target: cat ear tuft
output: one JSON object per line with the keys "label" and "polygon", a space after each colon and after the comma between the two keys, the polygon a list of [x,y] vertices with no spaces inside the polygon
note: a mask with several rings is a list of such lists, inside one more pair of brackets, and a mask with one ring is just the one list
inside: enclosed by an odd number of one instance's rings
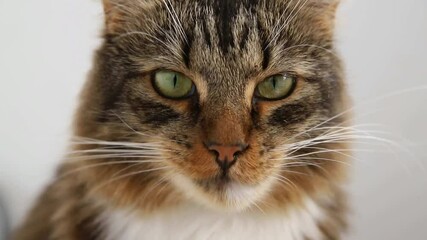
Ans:
{"label": "cat ear tuft", "polygon": [[342,0],[312,0],[312,6],[313,6],[319,10],[324,20],[330,24],[333,24],[336,16],[337,9],[341,1]]}
{"label": "cat ear tuft", "polygon": [[103,5],[104,9],[104,11],[105,13],[109,11],[110,10],[112,5],[110,1],[111,0],[102,0]]}
{"label": "cat ear tuft", "polygon": [[142,15],[152,12],[155,7],[160,4],[165,2],[162,0],[102,0],[103,4],[105,19],[105,24],[107,33],[115,33],[120,30],[120,27],[123,26],[126,20],[133,19]]}
{"label": "cat ear tuft", "polygon": [[330,11],[335,12],[337,8],[341,1],[339,0],[312,0],[312,4],[317,5],[321,8],[326,9]]}
{"label": "cat ear tuft", "polygon": [[123,10],[120,9],[126,7],[122,5],[116,0],[102,0],[103,4],[105,19],[105,26],[107,33],[112,33],[116,31],[119,26],[120,26],[123,19]]}

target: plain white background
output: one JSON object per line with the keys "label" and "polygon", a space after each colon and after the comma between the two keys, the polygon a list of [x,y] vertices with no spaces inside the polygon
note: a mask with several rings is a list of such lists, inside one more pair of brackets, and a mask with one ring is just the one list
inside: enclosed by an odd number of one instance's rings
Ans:
{"label": "plain white background", "polygon": [[[346,64],[349,85],[355,106],[356,124],[360,130],[376,130],[370,134],[392,141],[387,144],[381,144],[377,141],[357,144],[353,163],[351,180],[348,187],[353,208],[351,216],[351,230],[349,239],[360,240],[374,240],[427,239],[427,166],[426,141],[427,129],[427,0],[344,0],[338,15],[338,46]],[[43,186],[51,179],[54,169],[64,153],[69,135],[71,120],[81,86],[91,65],[92,52],[100,44],[99,35],[103,19],[100,1],[92,0],[0,0],[0,198],[5,204],[10,224],[15,227]]]}

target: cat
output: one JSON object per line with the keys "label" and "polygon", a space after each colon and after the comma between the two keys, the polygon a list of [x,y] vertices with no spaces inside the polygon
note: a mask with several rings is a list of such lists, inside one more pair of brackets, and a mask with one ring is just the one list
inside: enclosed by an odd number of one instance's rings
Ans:
{"label": "cat", "polygon": [[342,64],[334,46],[334,22],[339,0],[103,0],[105,19],[102,45],[95,55],[94,65],[82,92],[75,120],[71,150],[58,170],[56,177],[42,194],[22,225],[14,232],[13,240],[37,239],[251,239],[341,239],[347,228],[347,204],[344,186],[347,174],[346,164],[350,156],[340,151],[350,148],[346,136],[351,120],[348,97]]}

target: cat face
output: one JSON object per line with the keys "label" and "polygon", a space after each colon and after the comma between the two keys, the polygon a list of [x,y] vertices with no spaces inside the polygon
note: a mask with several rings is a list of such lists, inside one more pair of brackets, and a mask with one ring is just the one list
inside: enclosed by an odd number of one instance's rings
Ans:
{"label": "cat face", "polygon": [[[244,209],[265,201],[273,204],[313,190],[325,183],[333,182],[340,165],[332,161],[319,162],[320,158],[333,159],[330,150],[323,153],[318,149],[333,149],[338,145],[310,141],[331,129],[327,127],[343,123],[345,118],[335,116],[343,110],[345,97],[340,64],[333,47],[333,18],[336,2],[307,0],[295,1],[253,1],[249,0],[229,1],[202,0],[198,1],[148,1],[105,1],[107,19],[104,44],[97,54],[95,68],[86,88],[77,120],[77,135],[116,143],[123,153],[140,150],[136,156],[141,164],[108,165],[88,170],[96,183],[124,173],[130,176],[109,182],[103,193],[113,189],[122,193],[120,201],[141,202],[142,195],[155,192],[164,199],[174,196],[178,199],[188,199],[215,208]],[[113,156],[99,161],[112,162]],[[127,159],[136,157],[127,154]]]}

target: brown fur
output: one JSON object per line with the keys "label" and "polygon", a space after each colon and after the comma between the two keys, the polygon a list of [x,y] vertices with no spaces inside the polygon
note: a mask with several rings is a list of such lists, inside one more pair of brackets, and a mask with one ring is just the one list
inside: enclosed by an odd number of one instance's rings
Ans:
{"label": "brown fur", "polygon": [[[14,239],[99,239],[102,232],[95,219],[106,209],[133,206],[144,214],[163,208],[171,208],[186,200],[183,193],[170,182],[174,172],[187,176],[218,206],[230,207],[216,186],[219,170],[212,153],[203,143],[213,142],[229,145],[240,143],[248,144],[249,148],[241,154],[229,173],[230,178],[248,185],[258,184],[273,174],[286,177],[292,184],[276,181],[271,192],[258,202],[263,211],[280,211],[299,206],[304,198],[310,195],[328,212],[327,220],[318,223],[326,239],[337,239],[345,228],[346,200],[340,185],[345,179],[345,165],[338,163],[348,161],[343,154],[327,152],[313,154],[307,164],[285,169],[281,164],[294,161],[283,151],[277,151],[278,147],[323,134],[325,130],[311,131],[309,136],[299,134],[346,110],[347,100],[341,65],[333,47],[334,15],[337,1],[309,0],[280,32],[275,32],[277,22],[282,26],[298,1],[275,0],[271,1],[237,1],[227,6],[228,12],[214,12],[222,4],[220,0],[172,1],[168,6],[175,11],[182,25],[180,30],[175,23],[175,15],[167,10],[163,1],[156,0],[138,1],[104,0],[106,16],[105,41],[96,55],[94,67],[82,94],[74,129],[75,136],[113,142],[161,143],[160,155],[165,160],[136,165],[125,161],[133,158],[116,159],[112,156],[84,161],[92,155],[82,151],[103,147],[100,143],[72,145],[72,149],[79,152],[70,154],[71,160],[63,163],[54,182],[48,187],[15,235]],[[183,73],[194,81],[198,92],[194,98],[179,101],[164,98],[157,94],[149,81],[154,70],[166,68]],[[260,101],[252,98],[255,86],[269,76],[285,72],[298,76],[297,88],[290,97],[276,101]],[[328,122],[326,126],[348,126],[348,115],[344,114]],[[347,149],[346,143],[327,142],[314,146],[329,149]],[[309,148],[301,148],[294,155],[314,152]],[[102,164],[115,161],[123,161],[118,164]],[[137,171],[147,171],[141,174],[129,175]],[[321,161],[321,159],[333,159],[336,161]],[[225,34],[231,29],[231,35]]]}

